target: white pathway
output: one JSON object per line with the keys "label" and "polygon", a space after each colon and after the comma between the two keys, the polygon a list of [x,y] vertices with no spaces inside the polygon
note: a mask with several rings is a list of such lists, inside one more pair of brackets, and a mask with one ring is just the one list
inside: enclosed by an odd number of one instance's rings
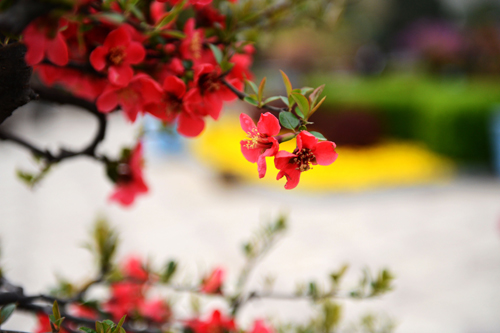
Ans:
{"label": "white pathway", "polygon": [[[326,283],[327,273],[345,263],[352,264],[345,286],[354,285],[364,266],[374,268],[389,267],[397,275],[396,290],[378,301],[346,302],[346,318],[351,319],[365,312],[386,313],[398,322],[397,332],[476,333],[500,332],[500,183],[494,179],[461,179],[446,185],[355,194],[311,196],[281,191],[267,191],[254,187],[227,187],[216,181],[214,175],[203,169],[190,158],[150,159],[146,175],[152,188],[150,196],[140,199],[132,209],[127,210],[106,203],[111,187],[105,178],[101,166],[84,158],[64,163],[55,169],[35,191],[30,191],[13,176],[16,167],[31,168],[32,164],[24,151],[3,142],[0,146],[0,231],[2,250],[1,264],[10,279],[24,285],[30,293],[42,292],[55,283],[55,273],[75,281],[91,275],[92,259],[81,246],[95,217],[101,213],[120,229],[123,240],[120,254],[140,253],[159,265],[169,258],[178,258],[183,265],[182,275],[192,277],[219,264],[227,268],[229,282],[233,281],[242,263],[240,244],[264,221],[282,211],[290,212],[290,228],[287,235],[261,264],[252,277],[252,285],[258,288],[266,274],[277,276],[276,290],[293,290],[296,282],[315,278]],[[93,119],[82,113],[50,113],[50,119],[31,120],[20,112],[17,118],[26,118],[17,129],[54,147],[61,141],[77,145],[93,133]],[[307,303],[255,302],[244,309],[242,322],[247,323],[252,317],[272,317],[305,321],[309,314]],[[106,150],[113,152],[132,131],[117,114],[113,119]],[[3,328],[32,329],[33,321],[27,317],[19,316]]]}

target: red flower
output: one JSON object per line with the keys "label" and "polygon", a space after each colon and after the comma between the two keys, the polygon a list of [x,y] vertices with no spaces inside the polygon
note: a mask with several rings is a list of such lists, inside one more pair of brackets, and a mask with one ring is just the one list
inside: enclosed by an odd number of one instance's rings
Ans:
{"label": "red flower", "polygon": [[224,271],[220,268],[216,268],[208,277],[204,279],[200,290],[205,293],[211,294],[214,293],[220,293],[223,282],[224,276]]}
{"label": "red flower", "polygon": [[[210,64],[203,64],[195,67],[194,88],[192,93],[188,96],[186,98],[187,107],[194,113],[204,116],[209,115],[216,121],[219,117],[223,105],[223,101],[232,101],[238,97],[233,93],[224,85],[220,82],[221,71],[219,67],[216,67]],[[238,89],[242,90],[242,82],[236,79],[232,79],[228,81]]]}
{"label": "red flower", "polygon": [[257,320],[254,322],[254,326],[251,332],[249,333],[273,333],[274,331],[273,329],[265,325],[264,321],[262,320]]}
{"label": "red flower", "polygon": [[335,150],[336,146],[334,142],[324,141],[318,143],[318,139],[308,132],[303,130],[297,137],[297,147],[292,154],[286,151],[279,151],[275,157],[274,161],[276,168],[280,170],[277,176],[278,181],[285,175],[287,179],[287,183],[285,185],[285,189],[293,189],[298,185],[301,173],[310,169],[310,164],[317,165],[330,165],[335,161],[338,155]]}
{"label": "red flower", "polygon": [[204,33],[203,29],[195,29],[195,21],[192,17],[185,22],[184,32],[186,36],[183,40],[180,46],[180,52],[183,59],[187,59],[193,61],[195,65],[199,64],[202,58],[203,54],[203,49]]}
{"label": "red flower", "polygon": [[133,256],[128,258],[123,268],[123,272],[126,276],[135,280],[139,282],[144,282],[148,280],[149,275],[147,271],[143,267],[141,259]]}
{"label": "red flower", "polygon": [[[38,324],[34,331],[36,333],[40,333],[51,332],[52,330],[51,326],[50,325],[50,320],[48,315],[44,313],[37,313]],[[61,333],[67,333],[67,331],[63,328],[58,332]]]}
{"label": "red flower", "polygon": [[135,121],[139,112],[143,111],[143,106],[149,103],[156,103],[160,102],[162,95],[162,90],[158,83],[145,74],[138,74],[132,79],[126,87],[120,87],[115,85],[109,84],[98,98],[96,104],[98,110],[105,113],[113,111],[119,104],[124,111],[127,118],[133,122]]}
{"label": "red flower", "polygon": [[25,57],[26,63],[31,66],[39,63],[43,60],[45,55],[53,63],[59,66],[64,66],[69,62],[68,49],[64,38],[59,30],[60,28],[60,23],[54,24],[54,20],[46,18],[36,20],[26,27],[23,33],[23,40],[26,45],[27,49]]}
{"label": "red flower", "polygon": [[131,205],[135,199],[137,195],[148,192],[148,187],[145,183],[143,178],[142,171],[143,160],[142,155],[142,144],[139,142],[133,151],[127,163],[121,163],[118,167],[118,178],[116,183],[117,187],[111,196],[110,200],[119,202],[121,204],[127,206]]}
{"label": "red flower", "polygon": [[108,70],[108,79],[114,84],[123,87],[127,86],[132,78],[134,73],[131,64],[137,64],[143,61],[145,57],[145,49],[140,43],[133,41],[130,33],[126,27],[123,26],[109,33],[104,42],[104,45],[96,48],[90,55],[90,61],[93,67],[98,71],[102,71],[107,68]]}
{"label": "red flower", "polygon": [[111,314],[114,320],[120,320],[123,316],[132,314],[143,300],[143,285],[132,282],[119,282],[111,285],[111,298],[103,304],[103,310]]}
{"label": "red flower", "polygon": [[155,322],[162,323],[168,322],[172,314],[171,310],[168,304],[160,299],[155,300],[140,302],[138,310],[141,316],[148,318]]}
{"label": "red flower", "polygon": [[186,324],[187,327],[194,331],[194,333],[205,333],[222,332],[227,333],[236,332],[236,326],[233,319],[228,318],[224,318],[218,310],[215,310],[212,314],[211,318],[206,321],[201,321],[197,319],[190,320]]}
{"label": "red flower", "polygon": [[172,122],[176,119],[178,119],[178,125],[177,129],[180,134],[189,137],[194,137],[200,134],[203,130],[205,126],[205,123],[201,116],[192,112],[186,106],[184,99],[186,95],[186,85],[182,80],[175,76],[172,75],[165,78],[163,85],[163,89],[164,91],[162,99],[159,103],[152,103],[145,105],[144,110],[150,113],[156,117],[167,122]]}
{"label": "red flower", "polygon": [[273,156],[277,154],[279,149],[279,142],[273,137],[280,132],[280,125],[278,120],[275,116],[268,112],[261,115],[257,125],[255,125],[252,119],[247,115],[242,113],[240,116],[240,123],[242,128],[247,134],[250,140],[244,140],[240,141],[242,153],[249,162],[253,163],[257,162],[259,175],[259,178],[263,178],[265,175],[267,167],[265,158],[269,156]]}

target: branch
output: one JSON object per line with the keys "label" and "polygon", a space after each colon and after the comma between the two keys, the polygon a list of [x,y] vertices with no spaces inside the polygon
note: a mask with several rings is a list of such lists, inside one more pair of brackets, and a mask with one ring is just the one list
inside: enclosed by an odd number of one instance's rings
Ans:
{"label": "branch", "polygon": [[56,155],[47,150],[44,150],[16,135],[0,130],[0,140],[9,141],[16,143],[30,150],[34,155],[43,159],[50,164],[59,162],[63,160],[79,156],[86,156],[91,157],[99,161],[104,162],[108,160],[105,156],[100,156],[96,155],[96,149],[100,143],[104,140],[107,127],[107,122],[106,115],[98,111],[94,103],[77,97],[73,95],[60,90],[37,85],[32,85],[40,99],[63,104],[69,104],[77,106],[95,116],[98,121],[98,129],[92,141],[85,147],[81,150],[77,151],[72,151],[63,149]]}
{"label": "branch", "polygon": [[[245,98],[250,96],[239,90],[231,84],[225,79],[221,77],[220,81],[236,95],[240,100],[244,100]],[[261,109],[265,109],[271,111],[279,112],[284,111],[288,111],[288,108],[282,108],[271,106],[266,104],[261,107],[260,108],[256,106],[257,108]]]}

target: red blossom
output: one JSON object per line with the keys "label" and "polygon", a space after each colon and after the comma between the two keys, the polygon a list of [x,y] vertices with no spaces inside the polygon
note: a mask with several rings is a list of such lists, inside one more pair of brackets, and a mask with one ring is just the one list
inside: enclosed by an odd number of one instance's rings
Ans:
{"label": "red blossom", "polygon": [[[50,324],[50,320],[48,315],[43,313],[37,313],[37,317],[38,321],[37,326],[34,331],[36,333],[41,333],[52,332],[52,329]],[[60,333],[67,333],[67,331],[63,328],[61,328],[59,332]]]}
{"label": "red blossom", "polygon": [[216,309],[212,314],[210,319],[206,321],[202,321],[198,319],[194,319],[187,322],[186,325],[189,328],[195,333],[212,333],[217,332],[232,333],[237,331],[237,329],[233,319],[231,318],[226,318]]}
{"label": "red blossom", "polygon": [[221,289],[223,282],[224,276],[224,272],[221,268],[217,268],[212,271],[212,272],[208,277],[204,279],[201,287],[200,290],[205,293],[210,294],[217,293],[221,293]]}
{"label": "red blossom", "polygon": [[184,28],[184,32],[186,36],[181,43],[180,48],[180,52],[183,59],[192,60],[195,65],[201,64],[199,63],[202,62],[203,54],[203,49],[204,33],[203,29],[195,29],[195,21],[192,17],[186,21]]}
{"label": "red blossom", "polygon": [[265,175],[267,167],[265,157],[274,156],[278,153],[279,147],[278,141],[274,138],[280,131],[280,125],[278,120],[275,116],[268,112],[261,115],[256,127],[251,118],[247,115],[242,113],[240,116],[240,123],[242,128],[247,134],[250,140],[242,140],[240,143],[242,153],[249,162],[253,163],[257,162],[259,175],[259,178],[263,178]]}
{"label": "red blossom", "polygon": [[272,333],[275,331],[270,327],[266,326],[264,321],[262,320],[256,320],[254,323],[253,329],[249,332],[252,333]]}
{"label": "red blossom", "polygon": [[168,322],[172,314],[171,310],[168,304],[164,301],[160,299],[145,301],[140,303],[138,309],[140,315],[158,323],[163,323]]}
{"label": "red blossom", "polygon": [[139,257],[133,256],[128,258],[124,265],[122,270],[125,276],[126,276],[135,280],[136,281],[140,282],[144,282],[148,280],[149,276],[148,272],[144,269],[142,262],[142,261]]}
{"label": "red blossom", "polygon": [[318,139],[307,131],[302,131],[297,137],[297,148],[291,153],[284,151],[279,151],[276,155],[274,161],[276,168],[280,170],[277,176],[278,181],[284,176],[288,179],[284,189],[293,189],[298,185],[301,173],[310,169],[311,165],[330,165],[335,161],[338,155],[335,150],[336,146],[334,142],[326,141],[318,142]]}
{"label": "red blossom", "polygon": [[142,151],[142,143],[139,142],[133,151],[127,163],[121,163],[118,167],[118,177],[115,190],[110,197],[110,200],[115,201],[125,206],[128,206],[132,204],[137,196],[148,192],[148,187],[144,181],[142,171],[143,162]]}
{"label": "red blossom", "polygon": [[144,105],[151,103],[157,103],[161,101],[162,95],[162,90],[158,83],[146,74],[138,74],[132,79],[126,87],[120,87],[115,85],[109,84],[98,98],[96,102],[96,105],[99,111],[106,113],[113,111],[119,105],[121,106],[127,118],[133,122],[135,121],[139,112],[143,112]]}
{"label": "red blossom", "polygon": [[69,62],[68,48],[65,40],[60,30],[63,23],[59,20],[55,20],[48,18],[40,18],[30,23],[25,29],[23,33],[23,40],[27,48],[27,51],[25,57],[26,63],[31,66],[40,63],[47,55],[48,60],[59,66],[64,66]]}
{"label": "red blossom", "polygon": [[127,86],[133,77],[134,73],[131,64],[137,64],[143,61],[145,57],[145,50],[141,43],[133,41],[131,34],[126,26],[121,27],[109,33],[104,42],[104,45],[97,47],[90,55],[90,61],[93,67],[98,71],[108,70],[108,79],[114,84],[123,87]]}

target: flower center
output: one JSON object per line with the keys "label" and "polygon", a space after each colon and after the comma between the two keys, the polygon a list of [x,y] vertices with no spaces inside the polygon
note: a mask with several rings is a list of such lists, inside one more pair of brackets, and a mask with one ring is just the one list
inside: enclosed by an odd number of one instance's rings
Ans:
{"label": "flower center", "polygon": [[108,57],[109,62],[110,62],[115,65],[120,65],[123,61],[126,55],[123,47],[114,47],[109,50]]}
{"label": "flower center", "polygon": [[212,93],[219,90],[220,88],[220,84],[218,75],[215,71],[210,73],[205,73],[200,76],[198,84],[200,88],[200,92],[203,94],[207,92]]}
{"label": "flower center", "polygon": [[250,140],[246,140],[245,147],[249,149],[254,149],[258,148],[267,149],[271,147],[272,147],[272,143],[264,136],[257,131],[258,130],[254,128],[253,130],[252,128],[252,133],[248,135],[248,136]]}
{"label": "flower center", "polygon": [[316,158],[315,156],[310,149],[306,148],[301,149],[303,150],[298,151],[298,149],[295,149],[293,153],[297,156],[293,158],[290,161],[290,163],[294,163],[298,166],[297,167],[296,169],[301,171],[302,172],[306,171],[311,169],[310,163],[311,163],[315,162]]}
{"label": "flower center", "polygon": [[163,100],[167,106],[167,112],[181,112],[182,110],[183,100],[174,95],[168,93],[164,95]]}
{"label": "flower center", "polygon": [[201,40],[200,32],[197,31],[193,33],[192,39],[190,45],[190,50],[194,59],[198,59],[201,58],[201,51],[202,47]]}

